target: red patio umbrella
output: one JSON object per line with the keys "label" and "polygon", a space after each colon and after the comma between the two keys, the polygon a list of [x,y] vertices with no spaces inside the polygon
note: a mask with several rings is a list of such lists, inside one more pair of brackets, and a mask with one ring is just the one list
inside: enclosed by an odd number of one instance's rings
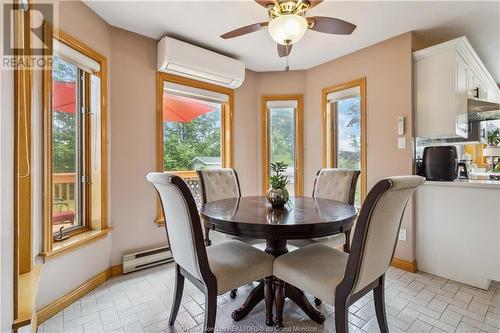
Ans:
{"label": "red patio umbrella", "polygon": [[194,119],[204,114],[214,111],[215,109],[214,107],[198,101],[192,99],[174,95],[168,94],[163,94],[163,122],[189,122]]}
{"label": "red patio umbrella", "polygon": [[76,109],[76,83],[72,82],[53,81],[52,94],[52,107],[54,111],[64,112],[71,113],[75,113]]}
{"label": "red patio umbrella", "polygon": [[[189,98],[168,94],[163,94],[163,122],[188,122],[202,115],[215,110],[214,107],[198,101]],[[52,103],[54,111],[71,113],[75,113],[76,109],[76,90],[74,82],[53,81],[53,86]]]}

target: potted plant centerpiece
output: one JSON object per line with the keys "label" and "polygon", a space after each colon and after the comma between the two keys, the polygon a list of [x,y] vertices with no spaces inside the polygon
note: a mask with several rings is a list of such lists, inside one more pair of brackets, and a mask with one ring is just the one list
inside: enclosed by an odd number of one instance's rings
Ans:
{"label": "potted plant centerpiece", "polygon": [[494,129],[496,130],[489,131],[487,135],[487,146],[483,150],[483,155],[489,157],[491,160],[490,164],[491,168],[491,172],[496,172],[496,173],[500,172],[500,133],[499,129]]}
{"label": "potted plant centerpiece", "polygon": [[284,173],[289,165],[283,162],[272,162],[271,165],[271,169],[273,173],[270,178],[270,183],[271,187],[268,192],[267,196],[267,200],[271,203],[272,207],[276,209],[283,209],[285,205],[289,199],[289,194],[286,188],[289,182],[288,177]]}

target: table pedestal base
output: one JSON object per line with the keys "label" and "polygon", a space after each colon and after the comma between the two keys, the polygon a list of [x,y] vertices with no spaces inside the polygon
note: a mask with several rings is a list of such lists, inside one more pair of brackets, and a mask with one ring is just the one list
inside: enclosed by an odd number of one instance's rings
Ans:
{"label": "table pedestal base", "polygon": [[[273,315],[273,306],[275,299],[274,294],[277,284],[284,284],[285,297],[290,299],[300,307],[309,318],[319,324],[323,324],[325,320],[324,315],[313,307],[303,292],[299,289],[280,280],[273,277],[266,277],[264,281],[260,281],[259,285],[251,291],[243,305],[232,313],[232,320],[239,321],[246,317],[257,304],[265,298],[267,303],[266,310],[266,326],[274,326]],[[286,240],[266,240],[266,252],[271,254],[277,257],[288,252]],[[282,314],[277,314],[276,325],[282,328]]]}
{"label": "table pedestal base", "polygon": [[239,321],[246,317],[250,312],[258,303],[264,299],[264,283],[265,282],[261,281],[258,286],[253,289],[248,296],[246,300],[239,308],[232,312],[231,316],[234,321]]}

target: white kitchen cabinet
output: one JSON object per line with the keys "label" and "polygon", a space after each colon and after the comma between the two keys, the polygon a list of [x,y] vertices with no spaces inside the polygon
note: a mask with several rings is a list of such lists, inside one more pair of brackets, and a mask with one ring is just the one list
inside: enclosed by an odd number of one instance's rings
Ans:
{"label": "white kitchen cabinet", "polygon": [[467,138],[469,128],[467,110],[467,98],[474,98],[495,101],[500,97],[500,92],[491,76],[487,71],[468,41],[465,36],[421,50],[413,52],[414,68],[414,90],[415,102],[416,136],[424,138],[447,138],[460,137]]}
{"label": "white kitchen cabinet", "polygon": [[467,81],[467,97],[469,98],[473,98],[485,100],[488,100],[488,89],[486,88],[486,84],[478,77],[476,73],[471,70],[468,70],[467,73],[468,76]]}
{"label": "white kitchen cabinet", "polygon": [[[455,90],[456,108],[454,113],[451,105],[450,119],[455,115],[455,134],[461,137],[468,138],[468,122],[467,105],[468,91],[469,93],[468,84],[468,79],[471,72],[464,59],[457,53],[455,53],[455,62],[456,66],[455,79]],[[452,126],[453,123],[451,119]]]}

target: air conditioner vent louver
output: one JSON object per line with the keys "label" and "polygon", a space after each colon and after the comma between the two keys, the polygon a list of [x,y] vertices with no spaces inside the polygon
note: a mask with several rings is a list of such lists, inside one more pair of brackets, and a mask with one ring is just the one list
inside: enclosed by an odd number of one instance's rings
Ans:
{"label": "air conditioner vent louver", "polygon": [[163,247],[135,253],[128,254],[123,256],[123,273],[127,273],[150,267],[172,262],[173,260],[169,247]]}

